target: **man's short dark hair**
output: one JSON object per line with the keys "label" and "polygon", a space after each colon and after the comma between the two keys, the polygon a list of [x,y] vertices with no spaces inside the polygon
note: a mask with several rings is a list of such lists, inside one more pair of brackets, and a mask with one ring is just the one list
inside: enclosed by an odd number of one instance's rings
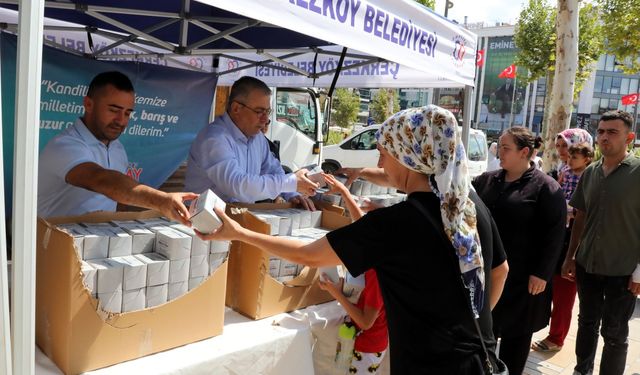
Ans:
{"label": "man's short dark hair", "polygon": [[633,116],[628,112],[620,110],[613,110],[605,113],[601,116],[600,121],[622,120],[627,128],[631,129],[633,122]]}
{"label": "man's short dark hair", "polygon": [[267,85],[262,81],[253,77],[248,76],[244,76],[237,80],[236,80],[232,86],[227,106],[227,109],[230,108],[231,103],[234,101],[246,99],[252,91],[256,90],[260,90],[266,95],[271,95],[271,91]]}
{"label": "man's short dark hair", "polygon": [[110,71],[108,72],[104,72],[97,75],[93,78],[89,86],[87,94],[88,97],[93,97],[100,90],[109,85],[113,86],[120,91],[130,92],[134,92],[133,86],[129,78],[124,74],[120,72],[116,71]]}

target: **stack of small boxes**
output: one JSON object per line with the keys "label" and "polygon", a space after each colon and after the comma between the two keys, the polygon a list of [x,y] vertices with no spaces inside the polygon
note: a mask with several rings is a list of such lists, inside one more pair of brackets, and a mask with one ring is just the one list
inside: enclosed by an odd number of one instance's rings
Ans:
{"label": "stack of small boxes", "polygon": [[[324,236],[328,231],[324,229],[320,228],[322,220],[322,210],[311,211],[290,208],[286,209],[267,210],[263,211],[259,210],[250,210],[254,215],[270,225],[272,235],[308,242],[312,242]],[[281,282],[290,281],[301,273],[303,266],[275,256],[270,256],[269,269],[270,276]]]}
{"label": "stack of small boxes", "polygon": [[[399,194],[395,188],[390,188],[377,185],[365,180],[360,179],[356,179],[352,184],[349,190],[356,200],[360,202],[364,200],[368,200],[372,203],[377,206],[387,207],[406,200],[406,194],[400,193]],[[334,194],[322,194],[321,199],[332,204],[346,207],[341,195]],[[340,182],[345,183],[347,179],[343,177],[336,177]]]}
{"label": "stack of small boxes", "polygon": [[204,241],[197,237],[192,229],[181,224],[159,218],[136,221],[116,221],[108,223],[94,223],[62,224],[58,226],[70,233],[73,237],[78,256],[82,261],[82,270],[85,284],[93,296],[98,299],[103,310],[116,313],[135,311],[160,305],[179,297],[200,284],[223,263],[228,255],[230,242]]}

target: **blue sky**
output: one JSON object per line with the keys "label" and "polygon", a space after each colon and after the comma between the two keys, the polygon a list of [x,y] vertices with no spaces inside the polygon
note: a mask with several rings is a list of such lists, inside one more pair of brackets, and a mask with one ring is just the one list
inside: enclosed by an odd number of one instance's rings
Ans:
{"label": "blue sky", "polygon": [[[515,23],[521,10],[525,0],[455,0],[451,0],[454,4],[453,8],[449,9],[449,13],[448,18],[463,23],[465,14],[468,18],[468,23],[484,22],[486,26],[493,26],[497,22],[506,22],[511,24]],[[436,7],[435,11],[439,14],[444,15],[445,0],[436,0]]]}

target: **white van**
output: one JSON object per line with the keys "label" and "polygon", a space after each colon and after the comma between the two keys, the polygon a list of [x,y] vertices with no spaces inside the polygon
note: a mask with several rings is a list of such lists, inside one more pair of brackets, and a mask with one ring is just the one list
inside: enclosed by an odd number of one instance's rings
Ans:
{"label": "white van", "polygon": [[[375,135],[381,125],[370,125],[351,135],[338,144],[323,147],[323,158],[322,169],[327,172],[332,172],[342,167],[359,168],[377,166],[379,156],[379,152],[376,148],[377,141]],[[469,140],[469,146],[467,151],[469,172],[472,178],[485,172],[487,168],[488,150],[486,139],[486,135],[482,131],[475,129],[470,129]]]}

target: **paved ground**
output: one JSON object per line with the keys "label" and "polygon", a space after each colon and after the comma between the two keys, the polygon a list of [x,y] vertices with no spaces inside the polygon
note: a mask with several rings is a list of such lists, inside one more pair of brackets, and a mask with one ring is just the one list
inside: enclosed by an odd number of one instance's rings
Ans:
{"label": "paved ground", "polygon": [[[569,334],[561,351],[553,353],[541,353],[531,350],[524,373],[530,375],[546,374],[544,375],[571,375],[575,364],[575,353],[574,351],[577,328],[578,300],[574,307],[572,323]],[[632,375],[640,375],[640,298],[636,302],[636,307],[633,318],[630,322],[629,347],[627,359],[627,366],[625,374]],[[598,349],[596,356],[596,374],[598,373],[599,365],[599,361],[602,349],[602,338],[600,337]],[[533,341],[545,338],[548,332],[548,328],[535,333]]]}

